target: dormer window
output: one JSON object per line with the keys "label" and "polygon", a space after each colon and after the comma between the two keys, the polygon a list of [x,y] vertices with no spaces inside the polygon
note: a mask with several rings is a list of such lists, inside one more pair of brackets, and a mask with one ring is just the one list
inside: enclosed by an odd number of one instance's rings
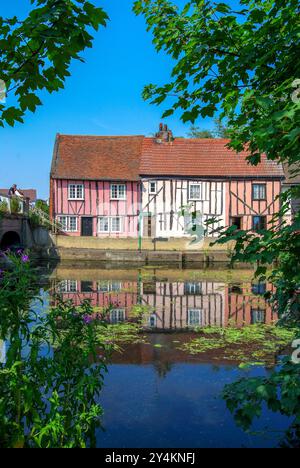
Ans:
{"label": "dormer window", "polygon": [[71,200],[83,200],[84,198],[84,188],[83,184],[69,184],[68,187],[68,199]]}

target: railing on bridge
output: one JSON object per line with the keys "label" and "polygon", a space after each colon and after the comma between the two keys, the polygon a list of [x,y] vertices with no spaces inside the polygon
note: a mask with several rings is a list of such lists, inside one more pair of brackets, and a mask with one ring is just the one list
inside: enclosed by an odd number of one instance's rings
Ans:
{"label": "railing on bridge", "polygon": [[45,226],[51,229],[53,233],[57,233],[63,230],[63,227],[58,221],[50,219],[49,215],[42,210],[36,207],[37,206],[34,206],[30,207],[30,212],[36,214]]}
{"label": "railing on bridge", "polygon": [[32,214],[36,215],[41,223],[43,225],[49,229],[54,233],[58,233],[63,231],[63,226],[58,221],[50,219],[49,215],[42,210],[31,204],[29,198],[23,198],[15,196],[8,196],[0,195],[0,213],[13,214],[20,214],[28,217]]}
{"label": "railing on bridge", "polygon": [[21,214],[25,216],[29,216],[29,198],[26,197],[24,198],[19,197],[15,196],[8,196],[0,195],[0,210],[2,213],[15,214]]}

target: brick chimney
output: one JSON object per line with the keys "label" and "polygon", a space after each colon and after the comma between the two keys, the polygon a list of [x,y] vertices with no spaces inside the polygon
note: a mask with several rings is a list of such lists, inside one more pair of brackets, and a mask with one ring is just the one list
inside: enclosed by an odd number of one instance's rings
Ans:
{"label": "brick chimney", "polygon": [[161,123],[159,125],[159,130],[155,135],[156,142],[159,144],[166,142],[171,142],[174,140],[172,131],[167,128],[169,127],[165,124]]}

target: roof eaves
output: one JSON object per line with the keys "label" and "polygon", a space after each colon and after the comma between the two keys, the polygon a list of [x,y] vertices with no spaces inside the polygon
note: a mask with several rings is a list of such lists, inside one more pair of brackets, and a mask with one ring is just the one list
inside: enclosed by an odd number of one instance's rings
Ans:
{"label": "roof eaves", "polygon": [[58,157],[58,151],[60,135],[58,132],[56,135],[53,152],[51,167],[50,173],[50,177],[55,177],[54,175],[57,163]]}
{"label": "roof eaves", "polygon": [[181,174],[164,174],[150,173],[144,174],[146,173],[140,173],[140,177],[143,178],[155,177],[156,178],[170,178],[191,179],[195,178],[210,179],[228,180],[235,179],[233,180],[239,179],[243,179],[256,180],[260,179],[269,180],[277,179],[278,180],[283,180],[285,177],[279,174],[273,175],[242,175],[244,174],[238,175],[211,175],[195,174],[191,175]]}

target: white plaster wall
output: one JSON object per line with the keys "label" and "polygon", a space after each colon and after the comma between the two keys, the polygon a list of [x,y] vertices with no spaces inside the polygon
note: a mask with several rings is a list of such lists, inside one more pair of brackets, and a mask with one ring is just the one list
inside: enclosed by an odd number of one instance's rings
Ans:
{"label": "white plaster wall", "polygon": [[[185,233],[184,226],[184,218],[181,213],[183,207],[187,213],[197,210],[203,215],[203,220],[209,219],[213,216],[218,216],[218,221],[213,228],[225,226],[225,191],[226,183],[219,181],[202,181],[198,179],[192,180],[168,179],[161,180],[151,179],[144,179],[142,185],[142,201],[143,213],[150,213],[155,217],[156,221],[155,237],[190,237],[190,235]],[[193,201],[189,200],[189,184],[200,184],[202,192],[202,201]],[[155,180],[157,187],[156,195],[149,194],[149,184]]]}

